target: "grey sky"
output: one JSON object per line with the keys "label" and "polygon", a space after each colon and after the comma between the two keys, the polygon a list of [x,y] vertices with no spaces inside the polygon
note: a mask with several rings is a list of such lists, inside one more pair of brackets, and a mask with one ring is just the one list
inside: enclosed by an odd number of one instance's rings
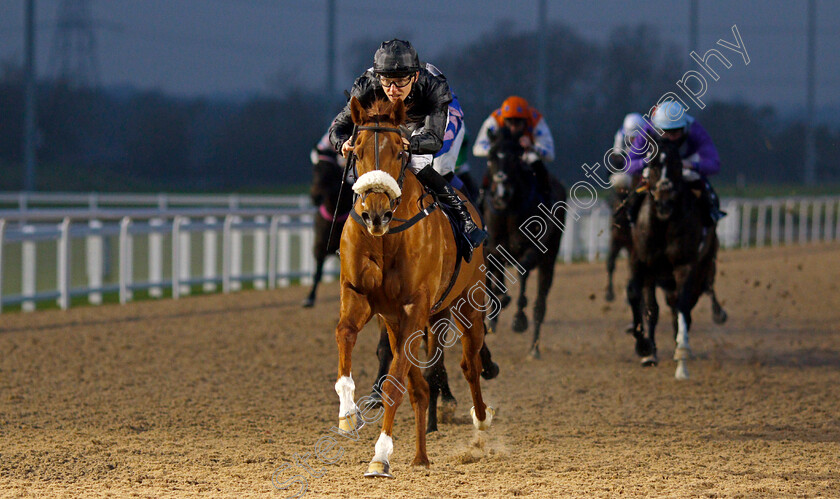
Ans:
{"label": "grey sky", "polygon": [[[326,26],[326,0],[281,1],[267,0],[92,0],[93,17],[97,24],[99,75],[103,85],[129,85],[144,89],[154,88],[184,96],[265,92],[279,73],[288,86],[305,85],[322,88],[325,76]],[[704,0],[700,1],[700,53],[714,47],[717,39],[732,40],[731,25],[737,24],[751,59],[749,67],[732,51],[732,69],[722,71],[720,82],[710,82],[707,99],[739,97],[751,102],[793,107],[805,105],[806,2],[785,0],[761,1]],[[381,39],[408,35],[424,59],[434,61],[434,56],[473,41],[505,20],[519,32],[536,27],[537,4],[536,0],[467,2],[392,0],[386,3],[369,0],[335,0],[338,5],[338,88],[347,88],[363,67],[349,67],[343,57],[346,45],[363,36]],[[688,36],[688,2],[668,0],[630,1],[623,0],[548,1],[549,20],[565,23],[591,39],[603,40],[615,26],[645,23],[661,28],[662,36],[686,47]],[[840,83],[840,36],[835,27],[840,17],[840,1],[818,0],[817,105],[840,105],[840,93],[834,90]],[[23,52],[23,0],[0,0],[0,59],[21,61]],[[59,0],[38,0],[38,72],[48,75]],[[687,63],[685,69],[697,69]]]}

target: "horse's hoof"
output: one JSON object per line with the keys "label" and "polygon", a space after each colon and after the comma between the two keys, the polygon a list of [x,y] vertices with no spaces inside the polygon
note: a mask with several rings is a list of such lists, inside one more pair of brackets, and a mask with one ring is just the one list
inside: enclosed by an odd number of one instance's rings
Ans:
{"label": "horse's hoof", "polygon": [[365,423],[364,419],[360,417],[358,412],[345,416],[339,418],[339,430],[346,433],[353,433],[357,431],[363,427]]}
{"label": "horse's hoof", "polygon": [[307,297],[301,304],[303,308],[310,308],[314,306],[315,300],[315,299],[311,297]]}
{"label": "horse's hoof", "polygon": [[493,379],[497,377],[500,371],[499,365],[491,360],[491,365],[487,368],[482,371],[481,375],[485,380],[489,380]]}
{"label": "horse's hoof", "polygon": [[675,373],[675,380],[689,380],[689,375],[684,360],[679,360]]}
{"label": "horse's hoof", "polygon": [[535,360],[539,360],[541,358],[541,354],[539,350],[538,346],[533,346],[529,352],[530,359],[531,358]]}
{"label": "horse's hoof", "polygon": [[426,468],[430,468],[430,463],[427,457],[423,456],[425,457],[415,457],[411,464],[413,466],[421,466]]}
{"label": "horse's hoof", "polygon": [[690,347],[679,347],[675,349],[674,356],[674,361],[681,361],[690,360],[693,356]]}
{"label": "horse's hoof", "polygon": [[492,407],[488,406],[485,409],[485,421],[479,421],[475,414],[475,407],[471,408],[470,412],[475,428],[481,431],[485,431],[490,428],[494,414],[495,415],[496,410]]}
{"label": "horse's hoof", "polygon": [[513,321],[512,326],[513,331],[517,333],[521,333],[525,332],[528,328],[528,320],[526,315],[522,312],[518,312],[515,316]]}
{"label": "horse's hoof", "polygon": [[374,391],[363,401],[364,409],[368,410],[383,407],[381,396],[378,392]]}
{"label": "horse's hoof", "polygon": [[614,301],[615,298],[614,291],[608,288],[605,294],[605,299],[607,302],[611,302]]}
{"label": "horse's hoof", "polygon": [[438,431],[437,423],[432,421],[433,420],[429,419],[426,430],[426,434],[429,434]]}
{"label": "horse's hoof", "polygon": [[643,337],[644,338],[637,338],[636,342],[635,347],[636,354],[640,357],[647,357],[655,354],[656,350],[655,346],[651,340]]}
{"label": "horse's hoof", "polygon": [[500,303],[502,309],[506,308],[510,303],[512,299],[510,295],[505,294],[499,299]]}
{"label": "horse's hoof", "polygon": [[384,463],[374,461],[370,463],[367,471],[364,475],[364,477],[371,478],[389,478],[393,479],[394,477],[390,472],[390,467],[389,463]]}
{"label": "horse's hoof", "polygon": [[656,354],[654,353],[655,354],[651,355],[645,357],[641,359],[641,366],[644,367],[655,367],[658,363],[658,358]]}
{"label": "horse's hoof", "polygon": [[453,423],[455,419],[455,415],[457,407],[457,401],[453,398],[451,399],[442,399],[440,404],[437,409],[438,409],[438,422],[444,424],[448,424]]}
{"label": "horse's hoof", "polygon": [[721,324],[725,323],[728,318],[728,316],[724,309],[720,309],[716,311],[713,311],[713,322],[717,324]]}

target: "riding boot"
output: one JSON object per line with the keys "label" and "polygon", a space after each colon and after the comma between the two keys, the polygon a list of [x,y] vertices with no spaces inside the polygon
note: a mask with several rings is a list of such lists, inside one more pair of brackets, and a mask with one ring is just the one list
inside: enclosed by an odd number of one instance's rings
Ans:
{"label": "riding boot", "polygon": [[701,203],[704,209],[705,216],[704,219],[704,225],[707,227],[711,227],[717,224],[718,221],[728,214],[720,210],[720,202],[718,197],[708,180],[704,178],[702,181],[701,198]]}
{"label": "riding boot", "polygon": [[551,205],[553,202],[552,188],[548,172],[544,164],[540,159],[530,164],[536,178],[536,183],[537,191],[547,205]]}
{"label": "riding boot", "polygon": [[[462,223],[464,234],[472,249],[477,248],[487,237],[487,233],[474,223],[466,205],[460,198],[448,182],[431,166],[427,166],[414,174],[423,185],[431,189],[439,200],[452,207],[458,218]],[[471,252],[465,256],[465,260],[469,262],[471,258]]]}
{"label": "riding boot", "polygon": [[628,222],[632,225],[635,223],[644,200],[644,193],[635,190],[631,190],[622,205],[627,217]]}

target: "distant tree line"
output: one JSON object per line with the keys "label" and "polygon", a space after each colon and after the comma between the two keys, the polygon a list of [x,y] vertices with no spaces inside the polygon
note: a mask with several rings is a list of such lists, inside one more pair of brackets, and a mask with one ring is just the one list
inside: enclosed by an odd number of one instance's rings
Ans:
{"label": "distant tree line", "polygon": [[[38,170],[36,174],[38,190],[62,190],[273,191],[310,181],[309,150],[328,127],[328,116],[337,112],[343,99],[302,90],[251,98],[242,102],[177,98],[152,91],[135,93],[73,88],[43,80],[38,84]],[[558,156],[550,168],[568,183],[583,178],[582,164],[600,162],[626,112],[645,112],[684,73],[683,56],[675,46],[661,40],[647,27],[616,29],[605,43],[591,41],[562,25],[552,25],[547,38],[549,61],[547,106],[541,110],[554,134]],[[723,160],[717,183],[798,183],[803,179],[804,124],[781,119],[771,107],[758,107],[739,102],[711,102],[704,111],[693,113],[711,133]],[[503,35],[493,32],[469,45],[436,57],[419,54],[445,72],[465,111],[467,126],[474,136],[483,119],[510,94],[521,95],[536,104],[536,38],[533,32]],[[0,67],[0,190],[19,190],[22,186],[23,87],[20,69],[6,63]],[[825,182],[840,182],[840,167],[835,160],[840,152],[840,129],[823,125],[816,130],[818,180]],[[354,71],[361,74],[376,47],[376,42],[350,44],[347,59],[361,65]],[[481,170],[481,162],[473,158],[472,163]]]}

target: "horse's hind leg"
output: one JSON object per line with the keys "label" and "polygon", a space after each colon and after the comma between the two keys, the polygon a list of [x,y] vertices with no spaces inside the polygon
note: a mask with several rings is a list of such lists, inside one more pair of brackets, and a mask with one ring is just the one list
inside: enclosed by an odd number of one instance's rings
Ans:
{"label": "horse's hind leg", "polygon": [[480,374],[482,370],[480,351],[484,343],[483,313],[471,307],[465,318],[471,323],[469,327],[461,321],[460,317],[455,317],[457,325],[464,333],[461,337],[462,347],[462,359],[460,365],[465,378],[469,383],[474,406],[470,409],[474,426],[479,430],[487,430],[491,425],[495,409],[486,406],[482,397],[480,382]]}
{"label": "horse's hind leg", "polygon": [[429,386],[427,382],[424,378],[419,367],[412,364],[409,369],[408,376],[408,386],[411,403],[415,413],[416,433],[416,452],[414,460],[412,462],[412,466],[423,466],[428,468],[430,464],[426,452],[425,433],[426,435],[425,422],[426,412],[429,407],[430,402],[429,397]]}
{"label": "horse's hind leg", "polygon": [[[457,405],[448,385],[448,377],[445,368],[443,350],[440,346],[439,338],[427,328],[426,333],[427,359],[434,360],[433,364],[426,367],[424,377],[429,387],[429,416],[426,429],[427,433],[433,432],[438,430],[437,424],[438,420],[437,409],[438,396],[442,395],[441,422],[451,422]],[[431,318],[431,324],[437,324],[438,320],[448,318],[448,311],[437,314]]]}
{"label": "horse's hind leg", "polygon": [[381,389],[381,384],[389,370],[393,357],[391,350],[388,332],[382,319],[378,318],[380,333],[380,338],[376,352],[379,363],[379,367],[375,382],[368,400],[369,407],[374,408],[382,406]]}
{"label": "horse's hind leg", "polygon": [[512,328],[514,332],[520,333],[525,332],[528,328],[528,320],[524,310],[528,302],[526,295],[526,291],[527,279],[530,273],[531,272],[527,271],[521,276],[520,287],[520,292],[517,303],[517,311],[513,319]]}
{"label": "horse's hind leg", "polygon": [[686,363],[692,356],[689,340],[689,332],[692,320],[691,311],[698,300],[700,292],[694,290],[695,277],[688,266],[679,269],[675,272],[676,288],[678,293],[677,302],[677,320],[676,343],[674,358],[677,363],[675,378],[679,380],[689,379]]}

